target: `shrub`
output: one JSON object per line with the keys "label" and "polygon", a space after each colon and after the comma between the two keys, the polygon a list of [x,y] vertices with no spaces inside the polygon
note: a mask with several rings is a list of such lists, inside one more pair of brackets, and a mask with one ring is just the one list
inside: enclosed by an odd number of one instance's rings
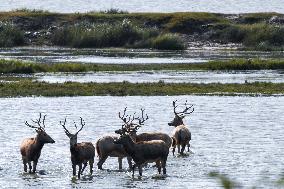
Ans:
{"label": "shrub", "polygon": [[152,40],[152,47],[156,49],[167,50],[183,50],[187,47],[186,46],[183,41],[178,35],[174,34],[162,34]]}
{"label": "shrub", "polygon": [[12,25],[8,23],[0,23],[0,47],[9,47],[23,45],[24,43],[24,36],[23,32],[18,29]]}

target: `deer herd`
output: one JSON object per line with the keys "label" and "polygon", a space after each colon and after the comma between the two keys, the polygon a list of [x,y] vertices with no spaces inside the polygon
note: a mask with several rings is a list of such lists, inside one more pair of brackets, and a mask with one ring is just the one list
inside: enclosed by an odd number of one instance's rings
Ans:
{"label": "deer herd", "polygon": [[[168,134],[160,132],[154,132],[138,133],[139,128],[144,125],[144,122],[149,119],[149,118],[144,109],[141,109],[141,115],[137,117],[135,112],[133,115],[127,115],[127,108],[124,109],[123,113],[119,112],[118,116],[123,122],[121,128],[115,131],[116,135],[112,135],[104,136],[98,139],[95,146],[90,142],[85,142],[77,143],[77,138],[80,131],[84,128],[85,124],[84,120],[80,117],[80,129],[74,122],[77,132],[73,134],[66,128],[67,119],[59,122],[70,141],[71,160],[73,172],[73,176],[77,176],[79,179],[87,165],[89,163],[91,175],[93,172],[93,167],[96,152],[99,159],[97,165],[100,170],[108,157],[118,157],[119,169],[122,169],[122,159],[126,157],[128,162],[129,169],[132,170],[132,177],[137,166],[140,176],[142,176],[142,167],[148,163],[156,163],[159,175],[163,169],[163,174],[166,174],[166,164],[170,148],[172,147],[172,153],[175,154],[176,147],[178,148],[178,152],[183,156],[186,145],[189,151],[191,137],[191,133],[188,128],[183,122],[183,119],[194,111],[193,105],[188,105],[186,100],[184,105],[185,107],[184,111],[177,112],[176,100],[173,101],[174,119],[167,125],[175,127],[171,138]],[[36,130],[37,134],[35,138],[30,138],[24,139],[20,147],[20,150],[24,167],[24,171],[27,172],[27,163],[29,167],[29,173],[35,173],[37,164],[44,144],[49,143],[56,143],[45,131],[45,121],[46,115],[42,116],[41,112],[38,120],[32,120],[33,124],[29,124],[26,120],[25,125]],[[76,174],[76,165],[79,168]]]}

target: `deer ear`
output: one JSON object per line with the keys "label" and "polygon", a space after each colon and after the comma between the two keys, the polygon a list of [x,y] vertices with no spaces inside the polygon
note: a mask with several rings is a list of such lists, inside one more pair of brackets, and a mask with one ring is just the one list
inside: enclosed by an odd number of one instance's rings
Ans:
{"label": "deer ear", "polygon": [[185,118],[185,115],[181,115],[180,118],[183,119]]}

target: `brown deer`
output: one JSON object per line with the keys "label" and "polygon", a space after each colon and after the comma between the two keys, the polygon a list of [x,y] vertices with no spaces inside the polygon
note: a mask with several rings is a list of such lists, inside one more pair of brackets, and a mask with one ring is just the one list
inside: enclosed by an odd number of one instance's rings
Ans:
{"label": "brown deer", "polygon": [[[39,119],[35,121],[33,120],[31,121],[38,125],[37,126],[31,125],[26,121],[25,124],[29,127],[33,128],[37,132],[37,136],[34,138],[28,138],[24,139],[22,143],[21,142],[20,151],[22,156],[22,160],[24,165],[24,171],[27,172],[27,163],[29,166],[29,173],[35,173],[39,157],[40,157],[42,148],[43,148],[44,144],[49,143],[55,143],[55,142],[45,131],[45,121],[46,115],[42,116],[41,112],[40,115]],[[32,167],[31,162],[33,162],[33,166]]]}
{"label": "brown deer", "polygon": [[[175,117],[172,122],[168,123],[169,126],[174,126],[175,128],[173,132],[173,138],[172,136],[173,142],[173,148],[172,152],[174,156],[176,145],[178,148],[178,154],[179,152],[182,156],[184,153],[184,151],[186,144],[188,148],[188,151],[190,151],[189,149],[190,145],[189,142],[191,139],[191,133],[188,128],[184,125],[183,120],[183,118],[187,115],[191,114],[194,110],[193,105],[188,106],[187,101],[186,101],[184,110],[180,112],[176,112],[176,108],[179,106],[175,104],[177,100],[176,99],[173,103]],[[182,147],[180,150],[180,146]],[[190,112],[187,111],[191,110],[190,111]]]}
{"label": "brown deer", "polygon": [[[141,128],[145,121],[149,119],[148,115],[146,113],[144,116],[144,111],[146,110],[141,108],[141,117],[135,117],[135,112],[134,115],[133,114],[132,119],[124,119],[120,117],[124,122],[125,129],[126,128],[128,129],[124,130],[130,135],[133,140],[133,141],[138,142],[144,141],[159,140],[163,140],[167,145],[170,148],[172,144],[172,138],[168,135],[164,133],[158,132],[147,132],[139,134],[137,134],[138,129]],[[138,119],[138,123],[134,123],[133,121]],[[115,132],[119,134],[120,134],[118,129],[118,131]],[[125,114],[126,109],[125,107],[124,114]]]}
{"label": "brown deer", "polygon": [[[81,128],[74,134],[70,133],[66,128],[65,126],[66,122],[66,117],[63,123],[60,120],[60,123],[62,126],[64,130],[66,135],[69,137],[70,141],[71,163],[72,161],[73,176],[76,176],[76,165],[80,166],[79,167],[78,174],[78,179],[80,179],[80,176],[83,172],[86,167],[88,162],[89,162],[90,168],[90,174],[94,173],[93,172],[93,168],[95,153],[95,148],[91,142],[85,142],[77,143],[77,137],[78,133],[82,130],[85,125],[85,124],[84,120],[80,117],[81,121]],[[77,126],[75,123],[75,127],[77,130]],[[81,166],[84,165],[83,167]]]}
{"label": "brown deer", "polygon": [[132,168],[132,176],[134,177],[135,166],[136,167],[138,167],[139,171],[139,175],[142,176],[142,166],[147,163],[157,162],[156,163],[156,165],[158,169],[159,175],[161,172],[161,166],[163,169],[163,174],[166,174],[166,163],[169,152],[169,149],[167,145],[164,141],[160,140],[142,141],[137,143],[133,141],[130,135],[126,134],[127,128],[123,128],[116,132],[120,134],[120,138],[115,141],[114,142],[114,143],[123,145],[124,148],[128,155],[130,155],[133,160],[135,163]]}
{"label": "brown deer", "polygon": [[[122,159],[125,157],[127,157],[128,164],[130,169],[132,168],[132,164],[131,159],[127,154],[123,147],[124,146],[120,144],[116,144],[113,142],[119,138],[118,136],[105,136],[101,138],[96,142],[96,147],[97,153],[99,157],[99,162],[97,163],[98,167],[98,169],[102,169],[102,166],[108,157],[118,157],[119,169],[122,169]],[[124,120],[124,118],[126,122],[126,118],[125,116],[126,108],[122,117],[119,111],[119,117]]]}

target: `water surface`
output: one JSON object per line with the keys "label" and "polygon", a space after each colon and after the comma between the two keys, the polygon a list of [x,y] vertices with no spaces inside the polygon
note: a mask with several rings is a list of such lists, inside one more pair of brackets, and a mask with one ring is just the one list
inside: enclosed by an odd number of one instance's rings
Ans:
{"label": "water surface", "polygon": [[59,0],[44,0],[46,1],[38,0],[1,0],[0,11],[7,11],[15,9],[25,8],[34,9],[40,9],[64,13],[69,12],[81,12],[106,10],[112,8],[117,8],[122,10],[126,10],[130,12],[182,12],[186,11],[197,12],[205,12],[228,13],[237,13],[260,12],[275,12],[284,13],[283,2],[282,0],[249,0],[251,1],[243,0],[222,0],[224,1],[216,0],[166,0],[168,1],[160,0],[153,1],[151,0],[129,0],[125,1],[119,0],[110,0],[106,1],[102,0],[98,0],[94,1],[90,0],[67,0],[63,1]]}
{"label": "water surface", "polygon": [[[213,188],[220,188],[220,184],[215,180],[208,177],[209,171],[219,171],[226,174],[246,188],[254,186],[258,188],[276,188],[275,181],[279,179],[280,175],[284,170],[284,119],[283,115],[284,103],[284,97],[217,97],[212,96],[144,97],[107,97],[73,97],[51,98],[1,98],[0,124],[0,141],[2,152],[0,156],[0,184],[2,188],[127,188]],[[107,133],[111,133],[121,125],[117,113],[127,106],[130,112],[138,111],[141,107],[145,107],[150,118],[139,132],[152,131],[160,131],[171,134],[173,128],[166,125],[173,117],[172,102],[175,98],[181,101],[186,99],[195,104],[195,112],[184,120],[192,132],[191,150],[195,153],[185,157],[175,157],[169,155],[167,166],[168,176],[164,179],[158,179],[154,168],[147,167],[141,179],[133,179],[126,171],[118,172],[117,159],[109,158],[104,166],[106,170],[101,171],[95,170],[93,177],[86,176],[80,181],[72,181],[71,176],[72,175],[68,140],[59,124],[67,115],[67,125],[72,129],[73,120],[78,121],[81,115],[86,121],[85,129],[79,134],[79,141],[90,141],[95,142],[98,138]],[[57,143],[44,146],[38,165],[39,172],[35,175],[23,174],[23,168],[19,151],[19,144],[23,138],[35,135],[33,130],[24,125],[24,121],[37,118],[39,112],[47,113],[46,126],[47,132],[55,139]]]}
{"label": "water surface", "polygon": [[[52,83],[62,83],[70,81],[75,82],[85,83],[90,82],[107,83],[112,82],[121,82],[125,81],[133,83],[142,83],[157,82],[162,81],[166,83],[234,83],[257,82],[261,82],[284,83],[284,71],[266,70],[252,70],[250,71],[146,71],[106,72],[99,72],[77,73],[41,73],[30,76],[34,77],[36,81],[42,81]],[[23,77],[20,74],[19,77]],[[4,78],[5,74],[2,78]]]}

